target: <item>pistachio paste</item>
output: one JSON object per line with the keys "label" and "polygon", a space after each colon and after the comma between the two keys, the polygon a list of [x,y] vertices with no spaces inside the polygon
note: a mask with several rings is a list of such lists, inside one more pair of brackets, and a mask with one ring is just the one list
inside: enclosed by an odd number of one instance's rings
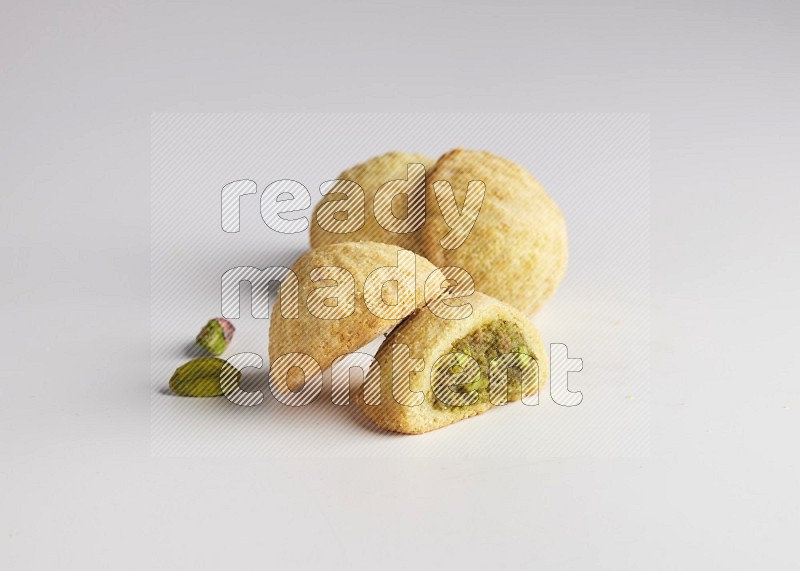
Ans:
{"label": "pistachio paste", "polygon": [[[509,367],[508,372],[508,394],[511,399],[519,398],[522,389],[520,368],[530,366],[534,359],[525,343],[523,332],[513,322],[498,320],[454,342],[449,350],[454,358],[446,360],[434,371],[433,388],[431,397],[434,406],[440,410],[458,406],[479,406],[489,401],[490,363],[498,356],[511,353],[519,353],[516,363],[520,367]],[[443,395],[441,386],[449,386],[454,399],[438,398]],[[471,374],[463,375],[466,369],[472,369]]]}

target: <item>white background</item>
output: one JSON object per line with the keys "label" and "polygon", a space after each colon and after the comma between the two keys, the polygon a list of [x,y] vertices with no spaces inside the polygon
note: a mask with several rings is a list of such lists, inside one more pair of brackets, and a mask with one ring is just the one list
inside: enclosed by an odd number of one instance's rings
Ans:
{"label": "white background", "polygon": [[[473,567],[567,569],[796,568],[799,464],[796,441],[800,400],[791,361],[797,333],[797,159],[799,151],[797,4],[790,2],[620,2],[464,3],[384,5],[280,4],[188,5],[22,2],[3,8],[0,39],[3,99],[0,146],[2,209],[4,396],[0,401],[0,562],[4,568],[214,568],[253,565],[275,568]],[[649,458],[197,459],[150,456],[149,293],[149,119],[152,111],[639,111],[652,113],[652,454]]]}

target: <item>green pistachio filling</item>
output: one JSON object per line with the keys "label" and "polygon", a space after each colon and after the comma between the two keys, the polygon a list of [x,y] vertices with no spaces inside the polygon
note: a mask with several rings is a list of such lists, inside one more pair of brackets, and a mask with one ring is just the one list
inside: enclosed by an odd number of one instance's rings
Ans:
{"label": "green pistachio filling", "polygon": [[[453,358],[443,359],[434,373],[434,386],[441,387],[433,391],[431,396],[434,406],[440,409],[448,409],[456,406],[479,407],[490,401],[489,388],[490,379],[489,367],[492,360],[501,355],[512,353],[519,353],[516,363],[521,367],[532,365],[534,358],[526,345],[522,332],[517,325],[506,321],[498,320],[454,342],[450,349]],[[509,367],[508,372],[508,399],[518,399],[522,391],[522,376],[518,367]],[[445,393],[450,395],[445,398],[439,398],[443,393],[442,385],[450,387]],[[473,362],[478,364],[476,369]]]}

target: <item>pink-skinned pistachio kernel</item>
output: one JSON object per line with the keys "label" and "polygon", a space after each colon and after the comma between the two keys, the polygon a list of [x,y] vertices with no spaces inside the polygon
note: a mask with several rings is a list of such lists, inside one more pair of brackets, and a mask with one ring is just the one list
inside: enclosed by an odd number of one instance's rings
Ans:
{"label": "pink-skinned pistachio kernel", "polygon": [[196,343],[213,355],[219,355],[223,353],[232,339],[236,328],[227,320],[223,318],[215,318],[208,321],[196,338]]}

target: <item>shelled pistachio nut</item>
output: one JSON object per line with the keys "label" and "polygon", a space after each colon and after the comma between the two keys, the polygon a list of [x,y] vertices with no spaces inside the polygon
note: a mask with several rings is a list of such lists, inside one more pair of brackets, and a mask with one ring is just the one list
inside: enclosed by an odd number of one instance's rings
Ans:
{"label": "shelled pistachio nut", "polygon": [[240,382],[241,372],[224,360],[213,357],[202,357],[188,362],[177,369],[170,380],[169,387],[177,395],[193,397],[209,397],[224,395],[222,386]]}

